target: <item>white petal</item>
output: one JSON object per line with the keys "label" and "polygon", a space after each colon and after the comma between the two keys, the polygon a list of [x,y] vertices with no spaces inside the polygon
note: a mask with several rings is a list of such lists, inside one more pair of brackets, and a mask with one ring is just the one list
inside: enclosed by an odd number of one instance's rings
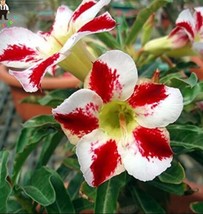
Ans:
{"label": "white petal", "polygon": [[85,82],[85,87],[93,90],[97,92],[102,98],[106,102],[113,100],[125,100],[133,93],[134,87],[137,81],[138,77],[136,65],[131,57],[123,52],[118,50],[109,51],[102,55],[94,62],[92,72],[91,70],[90,74]]}
{"label": "white petal", "polygon": [[142,84],[138,86],[137,91],[135,88],[135,92],[128,101],[133,107],[135,111],[136,115],[136,119],[138,123],[142,126],[150,128],[160,127],[164,127],[171,123],[175,122],[181,114],[183,107],[183,98],[181,93],[179,89],[173,88],[158,84],[148,83],[146,84]]}
{"label": "white petal", "polygon": [[102,101],[100,97],[94,92],[90,90],[86,89],[82,89],[78,91],[77,91],[68,98],[60,105],[52,111],[53,114],[56,120],[60,123],[62,128],[64,132],[67,136],[72,144],[76,144],[80,138],[84,135],[85,135],[98,128],[98,111],[99,109],[102,105]]}
{"label": "white petal", "polygon": [[169,145],[169,138],[167,130],[163,129],[146,129],[142,127],[138,127],[134,132],[132,136],[128,139],[128,143],[126,146],[125,150],[123,150],[121,155],[122,157],[123,164],[128,173],[138,179],[142,181],[147,181],[152,180],[166,170],[171,165],[172,157],[172,151]]}
{"label": "white petal", "polygon": [[76,147],[76,155],[77,153],[79,163],[85,179],[87,183],[91,186],[98,186],[102,183],[114,176],[119,174],[125,170],[123,167],[120,155],[119,155],[117,147],[116,140],[110,138],[100,130],[96,130],[91,133],[83,137],[79,142]]}
{"label": "white petal", "polygon": [[0,33],[1,46],[0,47],[0,62],[9,67],[23,69],[27,68],[32,65],[36,62],[43,59],[44,58],[43,54],[39,51],[39,48],[43,48],[47,47],[46,41],[41,36],[34,33],[24,28],[18,27],[14,27],[10,28],[7,28],[3,29]]}

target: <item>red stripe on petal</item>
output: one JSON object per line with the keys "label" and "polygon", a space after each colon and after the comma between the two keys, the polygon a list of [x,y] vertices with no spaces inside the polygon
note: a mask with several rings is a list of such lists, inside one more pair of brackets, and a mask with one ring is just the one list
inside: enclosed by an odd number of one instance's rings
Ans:
{"label": "red stripe on petal", "polygon": [[116,25],[115,19],[114,21],[108,14],[103,14],[105,15],[102,15],[98,17],[97,17],[86,24],[80,28],[78,32],[83,32],[87,31],[96,32],[105,30],[109,30],[113,29]]}
{"label": "red stripe on petal", "polygon": [[64,128],[69,130],[72,134],[77,135],[79,138],[86,134],[87,134],[94,130],[98,128],[98,120],[93,114],[92,116],[92,111],[98,111],[98,106],[92,103],[88,103],[84,109],[80,108],[75,109],[74,111],[68,114],[64,114],[56,113],[54,116],[57,121],[62,124]]}
{"label": "red stripe on petal", "polygon": [[191,36],[193,39],[194,37],[194,33],[191,25],[187,22],[181,22],[177,23],[177,26],[184,28]]}
{"label": "red stripe on petal", "polygon": [[143,127],[139,127],[141,128],[138,128],[133,132],[135,139],[138,143],[138,148],[142,156],[148,158],[146,159],[152,158],[154,157],[159,159],[160,160],[171,157],[173,153],[170,147],[168,137],[163,133],[165,132],[157,128],[153,129],[148,129]]}
{"label": "red stripe on petal", "polygon": [[117,74],[117,72],[116,68],[113,72],[111,68],[109,68],[107,64],[99,60],[97,60],[97,61],[93,63],[93,66],[90,77],[90,84],[89,82],[90,89],[94,91],[102,98],[104,103],[109,102],[111,99],[113,95],[114,90],[122,91],[122,87],[119,81],[119,74]]}
{"label": "red stripe on petal", "polygon": [[106,181],[109,177],[113,175],[118,164],[121,163],[121,158],[119,154],[118,154],[116,142],[115,140],[110,140],[105,143],[105,144],[98,148],[92,151],[94,154],[92,158],[93,163],[92,164],[90,167],[91,170],[93,174],[93,180],[92,184],[95,186],[99,186],[102,183]]}
{"label": "red stripe on petal", "polygon": [[74,21],[84,12],[90,8],[97,3],[94,1],[90,1],[88,2],[87,2],[83,4],[80,5],[74,12],[72,16],[72,20]]}
{"label": "red stripe on petal", "polygon": [[32,70],[32,73],[29,78],[30,79],[30,83],[34,85],[32,86],[38,86],[36,87],[40,88],[40,82],[45,73],[47,68],[53,64],[54,64],[55,61],[59,58],[60,54],[58,53],[55,54],[45,60],[41,63],[36,66],[38,67],[34,67]]}
{"label": "red stripe on petal", "polygon": [[27,47],[23,45],[8,45],[7,50],[6,48],[1,56],[0,54],[0,61],[21,61],[28,62],[36,59],[33,57],[36,56],[36,51],[32,50],[32,49]]}
{"label": "red stripe on petal", "polygon": [[203,18],[201,14],[201,12],[197,11],[195,13],[195,25],[196,31],[199,31],[203,24]]}
{"label": "red stripe on petal", "polygon": [[144,84],[137,85],[134,90],[134,92],[130,98],[129,97],[128,102],[131,106],[135,107],[138,106],[151,105],[152,103],[152,108],[156,107],[160,101],[164,100],[168,95],[166,93],[165,86],[161,84],[146,83],[142,83]]}

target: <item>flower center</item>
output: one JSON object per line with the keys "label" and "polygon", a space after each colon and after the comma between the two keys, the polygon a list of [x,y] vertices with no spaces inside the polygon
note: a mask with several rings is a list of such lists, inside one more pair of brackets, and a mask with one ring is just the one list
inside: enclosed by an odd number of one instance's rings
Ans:
{"label": "flower center", "polygon": [[113,101],[103,105],[101,110],[99,114],[99,124],[102,129],[109,135],[113,137],[120,137],[130,132],[134,129],[137,124],[137,123],[135,119],[135,114],[132,107],[127,103],[123,101]]}

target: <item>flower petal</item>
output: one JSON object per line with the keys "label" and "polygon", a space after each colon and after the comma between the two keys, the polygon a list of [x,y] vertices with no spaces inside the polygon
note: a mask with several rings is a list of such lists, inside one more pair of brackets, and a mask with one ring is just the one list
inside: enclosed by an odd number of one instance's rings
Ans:
{"label": "flower petal", "polygon": [[54,24],[53,23],[52,29],[50,33],[51,34],[58,39],[59,38],[62,36],[67,36],[68,29],[68,25],[73,13],[67,6],[63,5],[57,9],[57,11]]}
{"label": "flower petal", "polygon": [[185,29],[188,35],[191,40],[194,39],[195,33],[195,20],[192,14],[189,9],[185,9],[187,10],[183,10],[179,15],[176,21],[176,26],[178,26]]}
{"label": "flower petal", "polygon": [[59,62],[63,60],[64,58],[64,56],[59,53],[56,53],[49,57],[44,60],[42,60],[26,70],[22,71],[15,71],[11,70],[9,71],[11,75],[15,76],[21,84],[26,92],[34,92],[38,90],[41,86],[41,83],[42,79],[46,73],[49,68],[51,68]]}
{"label": "flower petal", "polygon": [[129,104],[135,109],[136,117],[137,122],[142,126],[149,128],[164,127],[171,123],[175,122],[181,114],[183,107],[183,98],[179,90],[175,88],[165,86],[161,84],[147,83],[143,83],[136,86],[133,94],[128,100]]}
{"label": "flower petal", "polygon": [[80,138],[98,128],[99,124],[98,123],[98,110],[102,104],[102,101],[100,97],[94,92],[90,90],[86,89],[81,89],[73,94],[68,98],[60,105],[52,111],[53,114],[55,119],[60,123],[63,130],[69,139],[72,144],[76,144],[77,142]]}
{"label": "flower petal", "polygon": [[104,32],[105,31],[109,31],[113,29],[116,25],[116,23],[114,19],[112,19],[111,15],[107,12],[103,14],[90,21],[86,24],[81,27],[78,31],[79,32],[86,32],[86,35],[94,33]]}
{"label": "flower petal", "polygon": [[167,169],[171,165],[172,157],[173,152],[172,151],[169,144],[169,135],[166,129],[162,128],[163,129],[154,128],[156,129],[149,129],[142,127],[137,127],[133,132],[132,136],[128,140],[129,143],[127,144],[126,148],[122,154],[122,158],[123,164],[128,173],[133,176],[137,179],[144,181],[148,181],[153,179]]}
{"label": "flower petal", "polygon": [[124,171],[124,169],[121,161],[121,157],[118,152],[116,141],[115,139],[111,139],[100,130],[96,130],[91,133],[83,137],[79,142],[76,147],[76,155],[77,153],[79,163],[85,179],[87,183],[91,186],[98,186],[102,183],[114,176],[119,174]]}
{"label": "flower petal", "polygon": [[126,100],[133,92],[133,90],[138,78],[136,65],[131,57],[121,51],[117,50],[112,50],[114,51],[109,51],[104,54],[97,59],[93,64],[92,70],[85,83],[85,87],[95,91],[102,98],[105,103],[113,99]]}
{"label": "flower petal", "polygon": [[70,27],[72,27],[72,25],[77,32],[83,25],[84,25],[90,21],[95,18],[95,17],[98,13],[105,5],[109,4],[110,0],[101,0],[97,2],[96,2],[92,0],[83,0],[83,1],[80,5],[75,11],[73,14],[72,18],[70,22]]}
{"label": "flower petal", "polygon": [[195,21],[195,26],[196,32],[200,31],[203,25],[203,7],[198,7],[196,8],[195,9],[194,17]]}
{"label": "flower petal", "polygon": [[46,41],[41,36],[34,33],[24,28],[18,27],[13,27],[11,28],[7,28],[3,29],[0,33],[0,38],[1,42],[0,51],[0,62],[7,66],[17,68],[23,69],[27,68],[34,63],[38,61],[43,59],[43,55],[39,52],[39,47],[43,49],[43,48],[47,47],[46,45]]}

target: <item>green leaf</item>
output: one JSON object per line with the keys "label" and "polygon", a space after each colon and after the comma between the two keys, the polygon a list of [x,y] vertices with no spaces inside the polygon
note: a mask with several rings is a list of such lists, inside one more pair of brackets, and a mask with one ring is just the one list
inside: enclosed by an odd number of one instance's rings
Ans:
{"label": "green leaf", "polygon": [[51,182],[54,188],[56,194],[56,198],[55,202],[47,207],[46,208],[49,214],[50,213],[59,213],[57,214],[65,213],[69,213],[74,214],[75,212],[74,207],[69,195],[64,186],[63,182],[59,176],[54,175],[54,176],[51,177]]}
{"label": "green leaf", "polygon": [[27,158],[30,154],[37,146],[40,143],[47,137],[49,137],[49,134],[53,134],[54,130],[50,129],[49,130],[42,127],[43,128],[23,128],[21,131],[16,147],[16,156],[14,162],[13,172],[12,177],[13,182],[15,182],[16,179],[18,174],[22,168],[22,166]]}
{"label": "green leaf", "polygon": [[22,187],[22,190],[23,188],[25,194],[31,198],[36,202],[43,206],[47,206],[48,213],[75,213],[73,205],[68,194],[60,177],[55,171],[50,169],[46,167],[42,167],[34,172],[29,185]]}
{"label": "green leaf", "polygon": [[203,129],[199,127],[192,125],[175,125],[175,124],[167,127],[170,133],[171,142],[171,146],[175,148],[179,147],[185,149],[181,151],[186,152],[190,152],[196,150],[203,150],[203,146],[202,142],[203,136]]}
{"label": "green leaf", "polygon": [[41,115],[36,117],[35,117],[25,122],[23,125],[24,128],[34,128],[46,126],[58,128],[56,127],[60,127],[60,126],[55,120],[52,115]]}
{"label": "green leaf", "polygon": [[96,192],[97,192],[96,188],[94,188],[90,186],[85,182],[83,182],[80,189],[80,193],[81,197],[82,197],[92,202],[94,202],[96,199]]}
{"label": "green leaf", "polygon": [[7,166],[8,164],[8,159],[9,155],[8,151],[0,151],[0,213],[7,213],[7,203],[9,196],[11,192],[11,187],[8,181],[7,182],[8,172]]}
{"label": "green leaf", "polygon": [[175,184],[167,183],[163,183],[157,180],[155,180],[148,182],[148,183],[160,189],[173,194],[180,195],[184,195],[184,194],[187,190],[187,185],[183,184],[185,183]]}
{"label": "green leaf", "polygon": [[160,214],[165,213],[164,209],[160,206],[158,202],[157,202],[146,192],[142,191],[142,190],[137,188],[137,186],[130,186],[130,189],[129,189],[131,193],[135,203],[140,207],[144,214],[145,213],[158,213]]}
{"label": "green leaf", "polygon": [[63,160],[63,164],[68,168],[78,171],[80,171],[80,166],[77,159],[72,157],[69,157]]}
{"label": "green leaf", "polygon": [[97,192],[95,206],[95,213],[112,213],[112,214],[116,212],[117,204],[117,200],[119,195],[120,189],[124,186],[125,182],[125,173],[120,174],[122,175],[116,176],[114,177],[104,183],[98,187]]}
{"label": "green leaf", "polygon": [[157,10],[165,5],[167,5],[165,4],[172,1],[164,0],[155,0],[147,7],[146,7],[139,12],[133,25],[130,31],[127,36],[125,43],[126,45],[130,45],[134,43],[135,43],[137,36],[140,31],[143,27],[143,26],[150,16],[151,15],[157,11]]}
{"label": "green leaf", "polygon": [[79,89],[76,88],[72,88],[68,89],[60,89],[54,90],[49,93],[37,101],[41,105],[50,106],[54,108],[55,107],[59,105],[67,98]]}
{"label": "green leaf", "polygon": [[120,49],[120,47],[117,41],[116,40],[110,33],[106,32],[104,33],[102,33],[96,34],[96,37],[100,39],[98,40],[101,40],[105,45],[111,49]]}
{"label": "green leaf", "polygon": [[59,144],[64,135],[63,133],[59,131],[60,132],[55,132],[46,137],[46,141],[43,143],[41,152],[39,158],[38,157],[36,168],[38,168],[42,166],[42,165],[46,165],[56,148]]}
{"label": "green leaf", "polygon": [[190,205],[190,206],[193,212],[195,213],[202,214],[203,212],[203,202],[195,202]]}
{"label": "green leaf", "polygon": [[92,203],[89,201],[83,198],[79,198],[73,201],[73,203],[77,214],[78,213],[88,213],[86,214],[94,213],[94,208],[93,203]]}
{"label": "green leaf", "polygon": [[172,164],[173,165],[169,168],[163,173],[159,176],[160,181],[164,182],[165,183],[178,184],[182,183],[184,178],[185,178],[185,174],[184,170],[182,166],[179,162],[173,161]]}

